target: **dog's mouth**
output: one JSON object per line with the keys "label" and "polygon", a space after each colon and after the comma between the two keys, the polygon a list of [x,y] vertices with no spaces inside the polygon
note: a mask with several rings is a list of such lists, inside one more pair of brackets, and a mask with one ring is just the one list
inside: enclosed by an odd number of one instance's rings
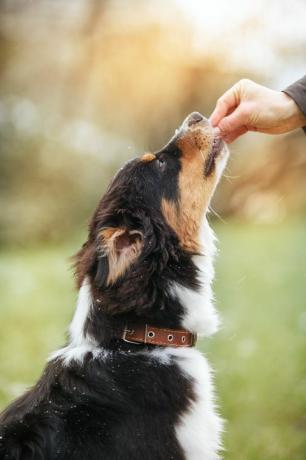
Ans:
{"label": "dog's mouth", "polygon": [[224,146],[223,140],[222,139],[219,135],[215,135],[213,139],[213,140],[210,152],[205,163],[204,171],[205,177],[209,176],[212,172],[215,166],[215,161],[217,157],[218,157]]}

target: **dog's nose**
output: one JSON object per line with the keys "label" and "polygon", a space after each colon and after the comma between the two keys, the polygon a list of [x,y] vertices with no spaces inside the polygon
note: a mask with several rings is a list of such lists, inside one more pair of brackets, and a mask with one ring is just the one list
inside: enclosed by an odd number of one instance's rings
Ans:
{"label": "dog's nose", "polygon": [[208,121],[203,115],[198,112],[194,112],[190,114],[187,119],[187,123],[188,127],[189,127],[202,121],[204,121],[208,122]]}

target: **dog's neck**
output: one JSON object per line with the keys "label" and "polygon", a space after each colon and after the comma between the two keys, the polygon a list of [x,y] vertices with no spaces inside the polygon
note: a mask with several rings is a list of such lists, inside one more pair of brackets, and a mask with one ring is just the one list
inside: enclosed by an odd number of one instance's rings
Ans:
{"label": "dog's neck", "polygon": [[[161,327],[178,327],[203,336],[210,336],[217,330],[219,322],[217,313],[213,304],[212,283],[214,274],[213,261],[215,250],[215,238],[205,218],[201,227],[201,234],[200,239],[203,255],[193,256],[193,261],[198,270],[198,279],[200,287],[196,289],[187,288],[176,282],[171,282],[170,294],[181,304],[183,313],[178,319],[179,323],[168,323],[162,316],[152,324]],[[73,355],[74,351],[81,355],[86,352],[107,347],[112,337],[112,328],[117,319],[104,313],[92,295],[92,291],[89,278],[85,278],[79,292],[76,310],[69,329],[69,345],[64,349],[66,359]],[[137,316],[132,311],[123,315],[118,315],[120,322],[132,323],[136,321],[140,321],[152,323],[152,321]]]}
{"label": "dog's neck", "polygon": [[[170,292],[173,298],[178,298],[180,303],[183,307],[184,312],[182,316],[179,320],[181,324],[168,324],[166,317],[161,315],[157,321],[158,325],[166,327],[181,327],[196,333],[207,335],[211,335],[217,329],[218,319],[212,301],[213,296],[211,286],[214,274],[213,261],[215,250],[215,237],[205,218],[201,226],[200,240],[202,255],[193,256],[193,261],[198,270],[198,279],[200,287],[196,289],[187,288],[176,282],[171,282]],[[96,298],[93,298],[89,279],[86,277],[80,289],[76,311],[70,327],[71,342],[77,343],[81,340],[83,336],[90,333],[89,323],[93,323],[98,327],[94,327],[95,330],[94,337],[97,333],[97,329],[103,327],[103,322],[107,321],[107,315],[103,315]],[[132,322],[140,318],[131,312],[124,315],[120,315],[124,321],[128,321]],[[144,316],[143,320],[149,322],[153,320]],[[99,341],[98,337],[94,338]]]}
{"label": "dog's neck", "polygon": [[213,263],[216,250],[215,244],[216,238],[205,217],[200,228],[200,243],[201,255],[193,256],[193,261],[198,269],[198,278],[200,286],[198,290],[187,289],[177,284],[174,286],[174,290],[184,307],[185,312],[180,325],[188,330],[201,336],[210,336],[217,331],[219,324],[219,318],[213,302],[212,284],[214,276],[214,268]]}

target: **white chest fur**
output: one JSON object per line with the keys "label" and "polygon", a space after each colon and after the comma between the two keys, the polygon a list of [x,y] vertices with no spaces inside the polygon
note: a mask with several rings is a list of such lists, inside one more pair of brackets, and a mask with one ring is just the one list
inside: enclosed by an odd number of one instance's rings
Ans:
{"label": "white chest fur", "polygon": [[194,386],[195,400],[190,406],[186,413],[182,415],[176,429],[177,438],[185,453],[187,460],[216,460],[221,458],[219,454],[221,445],[222,420],[217,414],[214,402],[214,397],[211,372],[209,365],[205,357],[197,349],[180,349],[175,351],[175,359],[182,371],[187,377],[192,379]]}
{"label": "white chest fur", "polygon": [[195,399],[181,416],[175,428],[177,439],[185,454],[186,460],[220,460],[221,442],[221,435],[223,427],[223,421],[219,416],[216,409],[215,404],[212,379],[212,373],[206,358],[197,350],[193,348],[167,348],[162,350],[158,350],[151,352],[151,356],[155,356],[162,364],[176,363],[179,367],[182,373],[192,382]]}
{"label": "white chest fur", "polygon": [[[205,357],[197,349],[178,349],[169,351],[185,375],[192,380],[194,385],[195,401],[191,403],[190,407],[182,416],[176,427],[176,435],[185,453],[187,460],[216,460],[220,458],[222,422],[215,409],[212,377],[210,367]],[[177,284],[173,284],[173,290],[180,300],[185,309],[185,314],[182,321],[182,327],[204,336],[208,336],[212,334],[218,329],[219,319],[213,304],[213,296],[211,285],[214,275],[213,262],[215,250],[214,235],[204,217],[200,236],[203,255],[193,257],[199,271],[198,278],[201,287],[196,291],[185,288]]]}

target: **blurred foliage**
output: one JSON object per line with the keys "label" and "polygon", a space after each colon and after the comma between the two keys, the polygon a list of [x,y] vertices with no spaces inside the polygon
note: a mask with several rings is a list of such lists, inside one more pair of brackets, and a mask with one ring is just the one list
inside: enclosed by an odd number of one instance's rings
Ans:
{"label": "blurred foliage", "polygon": [[[273,84],[273,78],[283,72],[289,61],[292,68],[305,60],[306,33],[293,37],[290,31],[283,29],[284,43],[267,19],[272,11],[284,11],[289,22],[290,11],[285,0],[265,6],[265,17],[259,7],[237,22],[227,20],[227,3],[221,1],[217,16],[223,17],[222,34],[218,34],[206,21],[213,6],[210,2],[185,2],[177,0],[149,2],[134,0],[127,2],[117,0],[33,1],[3,0],[0,4],[0,151],[1,159],[0,182],[0,243],[27,243],[40,240],[60,240],[84,224],[115,169],[126,160],[145,150],[157,149],[166,141],[188,113],[195,110],[210,114],[219,95],[242,76]],[[305,143],[303,136],[295,133],[290,136],[272,140],[265,136],[246,136],[233,147],[232,161],[213,206],[216,211],[249,219],[270,221],[282,219],[288,212],[305,210]],[[199,27],[199,18],[198,10],[207,26]],[[297,15],[302,2],[294,0]],[[274,35],[266,37],[271,25]],[[262,66],[257,58],[259,52],[262,56]],[[268,67],[268,61],[273,61],[274,68]],[[242,3],[239,12],[246,8]]]}
{"label": "blurred foliage", "polygon": [[[259,225],[230,222],[214,225],[219,240],[220,254],[217,261],[216,296],[218,308],[221,312],[223,325],[220,332],[212,339],[199,342],[199,347],[207,356],[216,371],[215,377],[221,414],[227,421],[225,435],[225,460],[305,460],[306,444],[305,432],[306,424],[306,393],[305,360],[306,311],[305,307],[306,287],[305,279],[306,275],[306,220],[292,220],[281,224]],[[0,336],[0,409],[38,378],[45,363],[47,355],[64,343],[66,327],[73,313],[76,296],[67,258],[79,248],[84,236],[80,235],[62,245],[46,245],[18,250],[8,249],[0,253],[0,285],[1,307]]]}

